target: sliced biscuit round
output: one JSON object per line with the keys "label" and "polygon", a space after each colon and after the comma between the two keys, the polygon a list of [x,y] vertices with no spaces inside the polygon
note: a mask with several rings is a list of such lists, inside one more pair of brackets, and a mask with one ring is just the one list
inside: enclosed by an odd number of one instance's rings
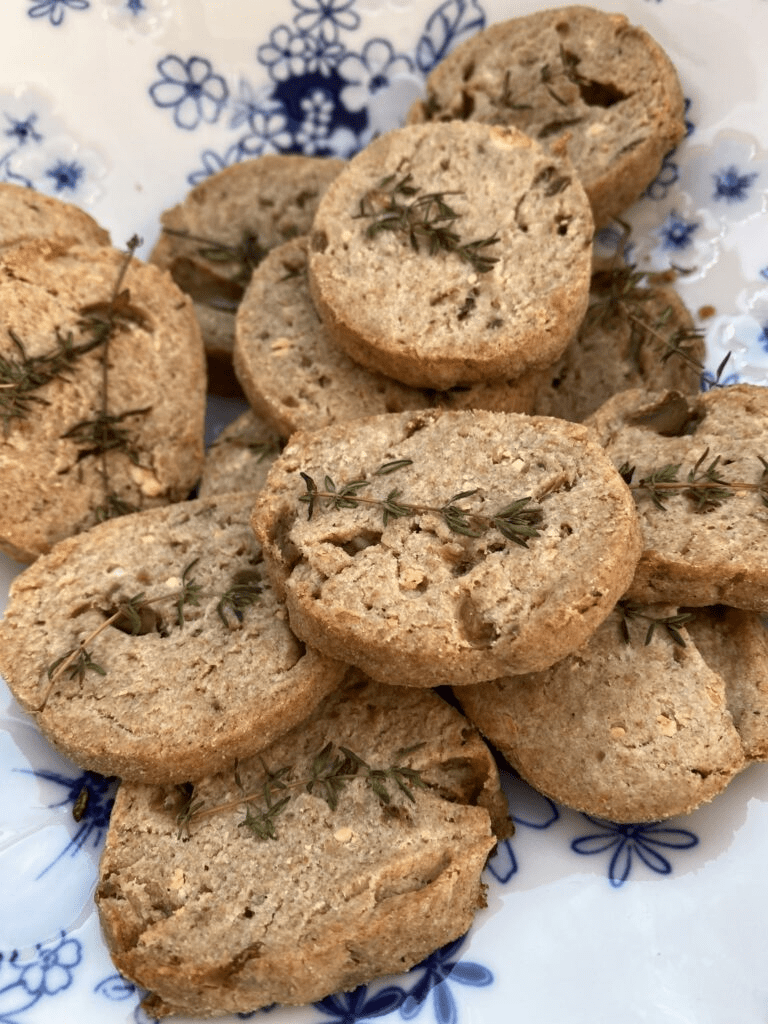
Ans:
{"label": "sliced biscuit round", "polygon": [[627,596],[640,602],[700,606],[723,604],[763,612],[768,611],[768,496],[766,458],[768,451],[768,388],[741,384],[715,388],[697,396],[685,397],[676,392],[652,393],[639,390],[624,391],[604,404],[587,421],[604,445],[607,454],[629,482],[637,504],[643,535],[643,552]]}
{"label": "sliced biscuit round", "polygon": [[[624,822],[654,821],[685,813],[716,796],[746,764],[741,741],[729,711],[724,680],[703,658],[682,625],[672,627],[674,637],[663,624],[676,621],[677,610],[666,606],[633,606],[625,613],[614,611],[585,645],[545,672],[505,678],[454,691],[467,716],[530,784],[556,801],[597,817]],[[647,643],[648,626],[657,623]]]}
{"label": "sliced biscuit round", "polygon": [[374,678],[414,686],[472,682],[547,666],[582,643],[609,612],[632,578],[640,542],[631,494],[584,427],[559,420],[480,411],[446,412],[434,410],[377,417],[294,436],[276,461],[254,509],[253,525],[264,547],[267,569],[286,603],[293,630],[308,643],[360,667]]}
{"label": "sliced biscuit round", "polygon": [[361,365],[413,386],[441,389],[500,378],[512,378],[555,361],[575,332],[586,310],[591,262],[592,219],[588,201],[568,161],[549,154],[517,129],[467,123],[414,125],[384,134],[353,158],[321,199],[311,234],[309,275],[314,303],[334,342]]}
{"label": "sliced biscuit round", "polygon": [[563,355],[543,376],[532,408],[536,414],[555,416],[578,422],[583,421],[613,395],[626,389],[647,387],[676,389],[686,393],[697,392],[705,355],[704,340],[695,330],[691,315],[673,288],[636,273],[630,267],[594,274],[590,291],[590,305],[584,321]]}
{"label": "sliced biscuit round", "polygon": [[590,198],[597,227],[602,226],[635,201],[658,173],[664,157],[685,134],[684,99],[675,68],[661,47],[644,29],[631,25],[625,16],[582,6],[571,6],[541,11],[492,25],[457,46],[428,76],[426,99],[417,102],[408,115],[411,123],[459,119],[516,126],[553,151],[567,152]]}
{"label": "sliced biscuit round", "polygon": [[0,667],[15,697],[56,747],[87,769],[141,781],[180,782],[228,767],[238,758],[256,752],[305,716],[317,701],[340,682],[345,667],[308,649],[293,636],[261,564],[261,553],[248,524],[253,494],[236,494],[181,503],[106,522],[61,543],[15,578],[0,632]]}
{"label": "sliced biscuit round", "polygon": [[113,515],[185,499],[198,479],[202,465],[206,382],[202,344],[190,302],[164,273],[135,259],[126,267],[126,254],[114,249],[37,240],[5,250],[0,263],[0,549],[19,561],[30,561],[59,540]]}
{"label": "sliced biscuit round", "polygon": [[[106,940],[118,971],[151,993],[144,1005],[154,1017],[180,1012],[198,1017],[250,1011],[275,1003],[305,1004],[409,968],[467,930],[485,897],[480,875],[495,841],[491,823],[503,802],[495,766],[487,748],[460,713],[433,694],[355,681],[323,701],[309,719],[255,758],[240,762],[238,771],[200,781],[187,804],[187,836],[179,837],[179,812],[185,813],[178,790],[123,783],[118,792],[102,857],[96,900]],[[273,797],[271,813],[264,801],[265,791]]]}
{"label": "sliced biscuit round", "polygon": [[490,408],[499,411],[530,412],[540,377],[532,371],[519,380],[503,380],[442,391],[411,388],[381,374],[364,369],[333,343],[313,304],[307,279],[307,239],[303,236],[273,249],[254,273],[237,314],[234,369],[252,408],[286,438],[297,430],[314,430],[334,423],[378,414],[439,406],[451,408]]}
{"label": "sliced biscuit round", "polygon": [[0,186],[0,249],[40,238],[74,241],[84,244],[103,246],[111,245],[109,233],[81,208],[57,198],[45,195],[25,186],[2,182]]}
{"label": "sliced biscuit round", "polygon": [[182,202],[161,214],[162,232],[152,251],[149,261],[169,271],[178,285],[193,298],[214,382],[226,393],[226,374],[230,375],[236,311],[253,270],[270,249],[294,236],[308,233],[320,197],[345,164],[343,160],[292,154],[269,154],[252,159],[240,161],[204,179],[188,193]]}

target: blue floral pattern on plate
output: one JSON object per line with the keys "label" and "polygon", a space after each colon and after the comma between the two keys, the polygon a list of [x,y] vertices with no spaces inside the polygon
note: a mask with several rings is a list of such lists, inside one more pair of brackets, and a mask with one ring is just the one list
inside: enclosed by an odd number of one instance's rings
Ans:
{"label": "blue floral pattern on plate", "polygon": [[[265,152],[296,152],[347,157],[402,120],[411,102],[422,92],[425,77],[448,52],[479,28],[510,13],[503,0],[292,0],[248,9],[247,55],[231,62],[234,41],[215,32],[217,18],[239,6],[229,0],[8,0],[0,19],[9,40],[28,30],[27,49],[44,55],[48,66],[68,67],[69,48],[87,39],[97,54],[114,53],[127,110],[151,124],[152,145],[135,156],[150,161],[156,141],[163,173],[142,191],[155,219],[160,210],[159,183],[172,180],[179,199],[186,187],[231,164]],[[712,125],[709,82],[687,55],[703,56],[698,24],[721,8],[715,0],[705,7],[657,0],[625,0],[631,20],[675,24],[668,36],[683,62],[689,132],[666,159],[644,196],[628,213],[631,236],[611,227],[601,234],[607,251],[623,243],[626,255],[644,269],[682,268],[681,289],[694,312],[710,302],[713,287],[719,294],[717,315],[699,321],[706,330],[711,374],[731,351],[721,383],[764,377],[768,356],[768,235],[764,227],[768,192],[768,125],[758,120]],[[616,825],[579,816],[515,785],[509,791],[517,831],[488,863],[489,921],[510,915],[504,943],[525,956],[525,937],[516,947],[518,903],[536,870],[543,879],[541,890],[573,883],[561,913],[582,894],[592,902],[578,921],[579,941],[588,933],[595,906],[611,921],[618,901],[628,901],[651,879],[669,893],[664,905],[708,867],[702,856],[705,838],[719,833],[706,816],[654,825]],[[6,82],[0,93],[0,179],[39,189],[97,210],[113,185],[114,158],[89,101],[75,106],[62,80],[41,76]],[[373,984],[296,1011],[271,1008],[230,1019],[268,1017],[287,1024],[354,1024],[369,1019],[420,1020],[427,1024],[488,1024],[483,1012],[462,1013],[465,995],[501,993],[493,1023],[510,1015],[529,979],[499,954],[481,922],[467,959],[462,959],[463,939],[439,951],[407,975]],[[113,971],[94,928],[86,937],[76,920],[62,921],[23,949],[7,942],[0,958],[0,1024],[30,1024],[67,1017],[62,1008],[74,992],[86,1011],[85,1024],[150,1024],[138,1001],[143,993]],[[107,779],[33,761],[24,773],[49,787],[39,815],[67,817],[86,784],[91,795],[81,818],[63,838],[59,829],[35,871],[41,900],[56,899],[49,887],[64,863],[86,866],[103,839],[112,790]],[[542,969],[520,1019],[559,1024],[569,1013],[546,1013],[550,974]],[[766,0],[740,0],[728,5],[728,22],[768,27]],[[747,818],[749,805],[768,799],[766,777],[759,777],[743,805],[729,792],[717,800]],[[704,1021],[680,1010],[699,1024],[721,1024],[748,986],[732,984],[726,1014]],[[112,211],[127,207],[138,173],[132,164]],[[743,917],[763,896],[755,868],[749,898],[736,903]],[[596,1020],[618,1016],[605,1010],[595,990],[583,1002]],[[766,1019],[768,983],[760,989],[759,1015],[740,1014],[740,1024]],[[662,1024],[674,1019],[639,999],[637,1011]],[[104,122],[123,115],[122,95],[100,110]],[[723,885],[729,853],[726,840],[716,866]],[[763,59],[752,75],[765,96]],[[633,1005],[626,999],[619,1013],[634,1024]],[[591,968],[597,976],[610,953],[606,948]],[[12,734],[17,722],[11,713],[2,724]],[[698,998],[709,979],[699,977],[694,987]],[[550,858],[541,868],[536,854],[544,848]],[[191,26],[195,13],[208,31]]]}

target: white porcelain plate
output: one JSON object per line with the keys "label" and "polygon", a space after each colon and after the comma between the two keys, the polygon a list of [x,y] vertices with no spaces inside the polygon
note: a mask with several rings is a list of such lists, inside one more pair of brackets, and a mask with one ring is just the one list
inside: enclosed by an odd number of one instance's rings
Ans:
{"label": "white porcelain plate", "polygon": [[[273,151],[349,156],[379,132],[398,124],[434,64],[455,44],[488,23],[549,5],[523,0],[11,0],[3,0],[0,10],[0,180],[19,182],[82,205],[110,230],[117,246],[139,232],[146,253],[157,236],[160,211],[180,200],[190,185],[236,160]],[[226,1020],[269,1017],[271,1024],[354,1024],[374,1018],[436,1024],[765,1024],[768,1019],[768,766],[754,765],[736,779],[724,794],[692,815],[657,825],[617,826],[559,808],[510,777],[507,781],[517,830],[487,869],[488,904],[468,936],[435,954],[411,972],[299,1010],[276,1008]],[[768,0],[616,0],[595,5],[622,12],[649,29],[676,62],[688,101],[689,132],[632,212],[632,258],[642,268],[681,267],[680,291],[706,333],[710,371],[730,352],[724,380],[768,382]],[[113,788],[53,752],[0,685],[0,1024],[117,1024],[149,1020],[138,1005],[140,993],[116,974],[100,935],[91,899]],[[0,557],[0,598],[20,567]],[[72,807],[85,787],[90,795],[83,815],[75,822]],[[219,424],[232,410],[219,404],[211,416]]]}

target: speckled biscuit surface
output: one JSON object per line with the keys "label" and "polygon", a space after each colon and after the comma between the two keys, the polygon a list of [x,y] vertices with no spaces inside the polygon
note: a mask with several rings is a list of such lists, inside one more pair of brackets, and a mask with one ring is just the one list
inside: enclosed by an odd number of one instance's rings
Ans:
{"label": "speckled biscuit surface", "polygon": [[[320,196],[345,164],[343,160],[299,155],[268,154],[257,158],[238,162],[203,180],[190,191],[181,203],[164,213],[161,219],[164,229],[152,251],[150,261],[169,271],[182,289],[194,299],[207,351],[211,354],[231,357],[234,340],[234,316],[251,271],[271,248],[309,230]],[[227,249],[232,253],[232,259],[226,259]]]}
{"label": "speckled biscuit surface", "polygon": [[[313,300],[333,340],[356,362],[412,386],[440,389],[499,378],[511,378],[553,362],[564,349],[586,311],[591,261],[592,219],[588,201],[568,161],[549,154],[517,129],[470,123],[414,125],[384,134],[353,159],[321,198],[311,234],[309,276]],[[470,246],[475,256],[496,260],[484,270],[457,250]],[[435,238],[435,229],[455,234],[452,250]],[[444,222],[435,195],[448,205],[456,217]],[[381,218],[391,218],[395,207],[396,224],[380,230]]]}
{"label": "speckled biscuit surface", "polygon": [[110,234],[84,211],[78,207],[24,186],[4,182],[0,184],[0,249],[40,238],[48,238],[101,246],[110,245]]}
{"label": "speckled biscuit surface", "polygon": [[[632,483],[643,535],[643,552],[627,595],[634,600],[696,606],[723,604],[764,612],[768,609],[768,511],[759,489],[766,469],[762,459],[768,449],[768,389],[755,385],[742,384],[717,388],[687,399],[674,392],[656,393],[630,389],[609,400],[587,420],[615,465],[633,467]],[[728,480],[740,485],[716,507],[708,504],[700,511],[687,480],[692,472],[701,483],[715,460],[714,471],[725,483],[716,486],[728,492]],[[676,467],[677,488],[658,491],[661,509],[642,482],[666,467]]]}
{"label": "speckled biscuit surface", "polygon": [[428,77],[426,99],[415,104],[408,116],[412,123],[458,119],[516,126],[552,150],[565,150],[572,161],[590,199],[598,228],[635,201],[659,171],[663,158],[685,134],[684,99],[676,71],[664,51],[644,29],[631,25],[625,16],[582,6],[570,6],[538,12],[492,25],[455,48]]}
{"label": "speckled biscuit surface", "polygon": [[[314,1002],[337,990],[350,990],[379,976],[403,971],[467,930],[478,907],[484,905],[481,872],[495,841],[491,824],[505,804],[491,754],[463,717],[436,695],[355,680],[326,699],[306,721],[257,757],[239,763],[240,789],[232,773],[202,780],[192,795],[201,812],[227,802],[229,808],[190,819],[188,839],[178,838],[179,791],[124,783],[118,793],[102,858],[96,898],[104,934],[118,970],[152,993],[144,1005],[153,1016],[180,1012],[197,1016],[249,1011],[276,1002],[291,1004]],[[328,742],[361,755],[371,768],[385,772],[395,764],[419,771],[424,787],[413,786],[410,801],[389,776],[383,779],[392,799],[384,805],[360,776],[341,788],[335,811],[322,799],[322,790],[289,785],[310,776],[312,761]],[[276,839],[259,842],[242,824],[246,808],[241,797],[262,792],[265,767],[274,773],[286,769],[288,805],[274,820]],[[257,800],[247,805],[254,816],[264,807]]]}
{"label": "speckled biscuit surface", "polygon": [[[679,296],[670,285],[641,280],[635,287],[630,282],[631,271],[593,274],[588,312],[577,334],[557,363],[543,373],[533,406],[533,412],[580,422],[593,413],[615,393],[632,388],[645,387],[677,389],[685,393],[697,393],[705,354],[704,339],[695,333],[692,318]],[[669,356],[667,344],[678,343],[682,353]]]}
{"label": "speckled biscuit surface", "polygon": [[381,374],[364,369],[333,343],[312,302],[307,279],[307,237],[300,237],[274,249],[256,269],[237,313],[234,367],[250,405],[285,438],[297,430],[312,430],[335,423],[379,414],[439,406],[450,408],[490,408],[499,411],[530,412],[540,377],[531,371],[519,380],[502,380],[443,391],[411,388]]}
{"label": "speckled biscuit surface", "polygon": [[[261,553],[248,524],[253,494],[238,494],[181,503],[106,522],[81,535],[64,540],[15,579],[0,630],[0,668],[14,695],[54,745],[82,766],[104,774],[145,781],[179,782],[217,771],[258,750],[307,714],[315,702],[340,682],[345,667],[306,648],[293,635],[261,565]],[[130,617],[102,628],[106,620],[138,594],[140,632],[134,635]],[[56,663],[82,645],[89,664],[80,672],[75,662],[56,670]],[[180,596],[189,581],[195,588],[180,606]],[[221,602],[235,586],[238,604]]]}
{"label": "speckled biscuit surface", "polygon": [[[106,415],[106,467],[89,424],[98,426],[104,416],[104,349],[99,345],[64,366],[58,376],[21,396],[28,401],[28,412],[18,417],[9,402],[10,390],[0,392],[4,423],[0,425],[0,549],[19,561],[31,561],[58,540],[89,527],[116,505],[139,509],[184,499],[197,481],[203,461],[203,427],[206,383],[202,343],[191,305],[167,275],[134,259],[129,265],[122,286],[129,296],[110,339]],[[107,247],[87,247],[40,240],[6,250],[0,259],[0,356],[23,375],[24,360],[33,360],[33,369],[48,365],[42,357],[94,340],[82,323],[91,314],[106,313],[126,255]]]}
{"label": "speckled biscuit surface", "polygon": [[557,801],[597,817],[624,822],[655,821],[687,812],[717,795],[746,764],[741,742],[729,711],[723,678],[707,664],[682,626],[678,632],[685,646],[677,645],[663,628],[657,628],[646,645],[647,619],[676,614],[676,609],[660,606],[635,607],[635,616],[626,623],[627,643],[618,612],[611,615],[584,646],[545,672],[503,679],[454,691],[468,716],[532,786]]}
{"label": "speckled biscuit surface", "polygon": [[[633,576],[639,545],[636,516],[629,491],[583,427],[558,420],[487,412],[432,412],[383,416],[295,436],[273,467],[255,507],[253,521],[273,581],[285,599],[293,629],[311,645],[358,665],[375,678],[413,686],[472,682],[547,666],[583,642],[606,616]],[[526,497],[541,515],[540,534],[519,547],[487,519]],[[413,515],[384,514],[380,505],[358,503],[356,508],[318,497],[308,519],[307,479],[319,490],[365,481],[356,491],[361,498],[420,506]],[[439,509],[450,504],[469,510],[464,533],[452,531]]]}
{"label": "speckled biscuit surface", "polygon": [[204,466],[197,493],[200,498],[236,491],[258,491],[264,484],[270,467],[281,451],[282,442],[271,426],[248,410],[226,426],[206,451]]}

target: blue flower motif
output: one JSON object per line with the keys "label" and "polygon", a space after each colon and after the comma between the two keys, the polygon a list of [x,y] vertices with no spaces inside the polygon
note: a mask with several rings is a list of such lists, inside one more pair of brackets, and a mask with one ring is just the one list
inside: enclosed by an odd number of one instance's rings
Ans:
{"label": "blue flower motif", "polygon": [[162,77],[160,81],[153,84],[148,91],[157,106],[174,109],[174,121],[178,127],[187,130],[194,130],[201,121],[216,123],[228,96],[228,88],[223,77],[214,73],[210,61],[198,56],[192,56],[186,62],[176,55],[169,55],[158,61],[157,68]]}
{"label": "blue flower motif", "polygon": [[280,107],[269,109],[262,109],[254,111],[251,117],[252,132],[241,139],[239,145],[241,152],[247,157],[259,156],[267,146],[278,152],[284,152],[290,150],[294,143],[293,137],[288,125],[288,117]]}
{"label": "blue flower motif", "polygon": [[38,142],[42,141],[43,137],[35,128],[38,115],[34,113],[30,113],[26,119],[20,120],[10,117],[6,112],[5,117],[10,126],[5,131],[5,135],[15,140],[18,145],[26,145],[29,141]]}
{"label": "blue flower motif", "polygon": [[661,227],[658,232],[662,240],[663,248],[668,249],[681,250],[687,248],[691,243],[692,236],[701,225],[697,222],[688,222],[684,220],[673,210],[666,221]]}
{"label": "blue flower motif", "polygon": [[675,149],[663,157],[662,165],[656,177],[647,187],[642,196],[654,200],[661,200],[667,197],[670,190],[679,180],[679,166],[672,159]]}
{"label": "blue flower motif", "polygon": [[192,172],[188,175],[187,180],[192,187],[213,174],[244,159],[246,155],[241,148],[240,143],[236,143],[227,150],[223,156],[212,150],[206,150],[201,153],[202,168]]}
{"label": "blue flower motif", "polygon": [[132,14],[137,15],[142,11],[147,10],[146,6],[143,2],[143,0],[126,0],[126,8],[131,11]]}
{"label": "blue flower motif", "polygon": [[430,15],[416,49],[416,59],[419,70],[426,75],[437,65],[457,43],[461,37],[477,32],[485,27],[486,17],[476,0],[447,0]]}
{"label": "blue flower motif", "polygon": [[759,176],[757,172],[740,174],[736,166],[732,165],[712,176],[715,186],[715,190],[712,196],[713,201],[724,201],[728,203],[740,202],[745,200],[753,182]]}
{"label": "blue flower motif", "polygon": [[409,58],[396,54],[390,42],[384,39],[374,39],[366,43],[361,54],[349,54],[341,60],[338,66],[338,73],[348,84],[341,90],[341,100],[348,109],[357,111],[365,107],[373,95],[389,86],[392,78],[399,73],[412,72],[413,66]]}
{"label": "blue flower motif", "polygon": [[396,986],[387,987],[369,997],[367,985],[361,985],[353,991],[330,996],[314,1004],[317,1009],[332,1018],[331,1022],[323,1020],[323,1024],[356,1024],[360,1021],[387,1015],[401,1006],[406,995],[403,989]]}
{"label": "blue flower motif", "polygon": [[478,963],[464,962],[452,959],[464,943],[466,935],[457,940],[443,947],[412,969],[413,973],[423,969],[424,975],[410,991],[400,1007],[400,1014],[406,1021],[415,1018],[422,1010],[430,992],[433,992],[433,1010],[437,1024],[457,1024],[458,1013],[455,1001],[448,985],[448,981],[475,987],[484,987],[493,983],[493,973]]}
{"label": "blue flower motif", "polygon": [[766,265],[766,266],[760,269],[759,274],[763,279],[768,280],[768,265]]}
{"label": "blue flower motif", "polygon": [[611,885],[616,888],[624,884],[631,872],[635,855],[648,867],[659,874],[669,874],[673,870],[670,861],[655,848],[676,849],[688,849],[698,844],[698,837],[688,830],[669,827],[660,823],[640,824],[627,824],[606,822],[584,815],[584,817],[598,828],[599,832],[578,838],[571,843],[572,850],[583,855],[594,855],[613,850],[608,872]]}
{"label": "blue flower motif", "polygon": [[33,0],[32,5],[28,11],[28,16],[34,18],[41,18],[48,17],[52,25],[59,26],[63,21],[67,9],[78,10],[84,10],[90,7],[90,0]]}
{"label": "blue flower motif", "polygon": [[300,13],[294,17],[294,22],[299,30],[305,33],[316,33],[324,42],[334,42],[338,37],[339,29],[352,30],[357,28],[360,22],[360,16],[351,9],[356,0],[292,0],[293,5]]}
{"label": "blue flower motif", "polygon": [[72,983],[74,970],[82,960],[82,946],[78,939],[66,937],[63,931],[59,939],[49,943],[36,945],[36,957],[30,962],[19,962],[18,952],[14,952],[6,958],[0,953],[0,960],[5,960],[15,977],[0,989],[0,1019],[7,1024],[16,1024],[16,1015],[33,1007],[45,996],[52,996],[69,988]]}
{"label": "blue flower motif", "polygon": [[94,847],[99,845],[108,825],[113,804],[116,781],[86,770],[76,777],[68,777],[57,772],[24,770],[24,774],[29,774],[64,787],[66,792],[62,800],[47,806],[51,809],[68,805],[74,809],[83,799],[84,790],[87,795],[78,820],[79,827],[68,844],[54,860],[37,877],[41,877],[68,852],[73,856],[91,840]]}
{"label": "blue flower motif", "polygon": [[279,25],[270,34],[270,42],[259,47],[257,52],[258,60],[266,66],[272,79],[276,82],[284,82],[290,78],[302,75],[314,70],[317,49],[312,40],[301,34],[294,33],[286,25]]}
{"label": "blue flower motif", "polygon": [[497,844],[496,850],[488,861],[486,866],[488,870],[500,883],[505,884],[518,872],[519,866],[510,840],[506,839]]}
{"label": "blue flower motif", "polygon": [[45,171],[45,176],[52,179],[54,183],[55,192],[73,191],[77,188],[85,173],[85,168],[74,160],[69,161],[59,160]]}

